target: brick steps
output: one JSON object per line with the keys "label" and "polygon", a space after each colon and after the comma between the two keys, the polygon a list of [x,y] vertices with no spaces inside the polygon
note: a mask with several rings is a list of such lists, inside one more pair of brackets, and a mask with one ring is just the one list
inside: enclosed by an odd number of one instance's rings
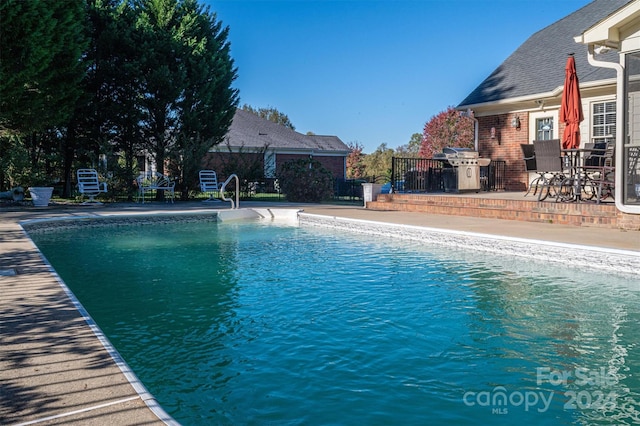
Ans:
{"label": "brick steps", "polygon": [[[613,203],[596,204],[591,202],[579,203],[557,203],[553,201],[540,202],[532,196],[525,200],[520,192],[517,197],[522,199],[513,199],[514,195],[500,197],[500,193],[489,193],[486,198],[477,195],[469,196],[462,194],[449,195],[443,194],[432,195],[426,194],[378,194],[376,201],[367,203],[367,209],[378,210],[405,211],[420,212],[443,215],[454,215],[487,218],[563,224],[568,225],[607,228],[619,228],[629,220],[625,217],[621,220],[621,215]],[[640,220],[633,220],[630,229],[640,229]]]}

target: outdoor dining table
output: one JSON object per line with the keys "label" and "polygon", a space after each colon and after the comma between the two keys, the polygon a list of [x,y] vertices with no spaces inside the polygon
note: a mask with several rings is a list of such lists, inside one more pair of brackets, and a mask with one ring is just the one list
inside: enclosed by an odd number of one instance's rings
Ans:
{"label": "outdoor dining table", "polygon": [[[587,193],[585,188],[592,184],[591,180],[585,168],[585,162],[591,154],[596,153],[604,154],[607,149],[595,148],[577,148],[573,149],[562,149],[563,161],[562,160],[563,167],[568,173],[567,177],[562,182],[560,188],[560,193],[555,201],[563,201],[568,202],[572,201],[579,202],[583,200],[582,193]],[[571,190],[564,193],[563,189]],[[593,198],[593,190],[591,190],[592,195],[589,199]]]}

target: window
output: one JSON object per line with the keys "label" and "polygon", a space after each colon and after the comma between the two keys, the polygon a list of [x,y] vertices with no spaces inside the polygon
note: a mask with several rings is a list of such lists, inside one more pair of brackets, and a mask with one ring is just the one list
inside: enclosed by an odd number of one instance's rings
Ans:
{"label": "window", "polygon": [[607,101],[609,102],[594,103],[592,106],[592,134],[593,142],[603,142],[614,143],[616,130],[616,101]]}
{"label": "window", "polygon": [[538,140],[550,140],[559,138],[558,131],[556,123],[558,123],[558,109],[552,110],[538,110],[529,112],[528,129],[529,141]]}
{"label": "window", "polygon": [[274,151],[265,150],[264,157],[264,176],[267,178],[275,178],[276,172],[276,155]]}
{"label": "window", "polygon": [[536,119],[536,135],[535,140],[549,140],[553,139],[554,131],[554,121],[553,117],[544,117]]}

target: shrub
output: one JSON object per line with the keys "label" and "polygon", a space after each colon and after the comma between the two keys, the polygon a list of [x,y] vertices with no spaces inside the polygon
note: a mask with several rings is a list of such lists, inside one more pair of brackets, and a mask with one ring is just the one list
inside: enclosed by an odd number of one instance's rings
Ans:
{"label": "shrub", "polygon": [[289,161],[283,164],[280,168],[278,176],[282,191],[286,196],[287,201],[294,202],[318,202],[330,199],[333,193],[333,178],[331,173],[326,169],[316,160],[309,158]]}

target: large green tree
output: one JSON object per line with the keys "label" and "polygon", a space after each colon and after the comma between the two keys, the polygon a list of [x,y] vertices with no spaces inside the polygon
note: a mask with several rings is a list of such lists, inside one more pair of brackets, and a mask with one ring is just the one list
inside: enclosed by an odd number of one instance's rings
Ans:
{"label": "large green tree", "polygon": [[222,141],[230,125],[238,103],[238,91],[230,86],[237,76],[227,40],[228,28],[223,28],[214,15],[193,0],[139,0],[138,5],[141,12],[136,26],[143,32],[141,66],[141,81],[143,89],[141,94],[142,132],[159,170],[163,173],[166,160],[172,159],[184,185],[183,196],[187,193],[186,189],[200,163],[203,154],[212,146]]}
{"label": "large green tree", "polygon": [[[187,15],[196,18],[185,27],[186,53],[185,63],[186,73],[186,82],[183,98],[179,105],[182,113],[179,120],[178,147],[173,152],[174,163],[181,166],[178,171],[184,183],[195,180],[203,158],[210,148],[223,142],[229,127],[233,119],[238,102],[238,90],[231,87],[237,76],[230,53],[230,46],[227,40],[229,28],[223,26],[208,9],[203,9],[193,0],[187,0],[184,5]],[[189,185],[185,184],[182,188],[182,197],[187,198]]]}
{"label": "large green tree", "polygon": [[[140,128],[142,117],[139,106],[141,90],[140,78],[141,34],[136,28],[137,12],[130,3],[117,0],[89,0],[87,13],[89,24],[90,44],[86,54],[87,72],[82,84],[84,94],[69,125],[69,135],[65,149],[65,173],[71,181],[72,166],[101,168],[106,166],[111,177],[109,187],[118,192],[126,192],[132,197],[136,153],[141,150],[143,138]],[[105,156],[107,163],[99,161],[101,156]]]}
{"label": "large green tree", "polygon": [[0,4],[0,41],[2,45],[0,52],[0,125],[1,132],[26,133],[42,130],[50,126],[64,124],[72,112],[76,102],[81,93],[79,83],[84,74],[83,64],[80,60],[86,46],[85,5],[84,0],[69,0],[62,2],[39,0],[3,0]]}
{"label": "large green tree", "polygon": [[22,178],[28,180],[37,174],[45,174],[41,164],[50,163],[54,155],[59,155],[59,139],[65,135],[65,127],[82,93],[80,82],[85,72],[83,57],[87,44],[85,0],[69,0],[62,2],[42,0],[3,0],[0,4],[0,145],[0,167],[0,186],[13,179],[4,172],[13,169],[12,161],[25,154],[30,161],[22,165],[22,170],[29,169]]}

